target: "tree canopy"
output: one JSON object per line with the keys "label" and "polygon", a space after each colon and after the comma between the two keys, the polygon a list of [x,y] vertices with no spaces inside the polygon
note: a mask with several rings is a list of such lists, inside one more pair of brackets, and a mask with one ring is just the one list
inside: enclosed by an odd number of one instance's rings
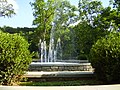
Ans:
{"label": "tree canopy", "polygon": [[14,14],[15,14],[14,10],[13,5],[8,3],[7,0],[0,0],[0,17],[4,16],[5,18],[5,16],[10,17]]}
{"label": "tree canopy", "polygon": [[32,24],[37,26],[36,35],[38,37],[37,41],[39,41],[40,37],[43,41],[44,40],[46,39],[48,34],[49,34],[51,28],[51,24],[53,20],[54,16],[54,11],[56,6],[54,5],[56,5],[55,2],[56,4],[55,0],[46,0],[48,1],[42,0],[35,0],[35,2],[33,3],[31,3],[31,7],[32,5],[34,12],[33,10],[33,15],[35,18],[33,22],[34,23]]}

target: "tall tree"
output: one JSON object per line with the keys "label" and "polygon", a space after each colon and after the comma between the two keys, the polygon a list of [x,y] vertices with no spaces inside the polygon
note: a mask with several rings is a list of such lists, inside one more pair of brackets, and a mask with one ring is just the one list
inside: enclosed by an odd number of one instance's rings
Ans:
{"label": "tall tree", "polygon": [[35,19],[34,18],[33,25],[36,25],[37,27],[36,33],[37,41],[35,42],[38,42],[40,38],[43,40],[45,40],[47,38],[47,34],[49,34],[51,28],[51,24],[53,20],[54,16],[55,4],[55,0],[46,0],[48,1],[42,0],[35,0],[35,2],[33,3],[31,3],[31,7],[32,5],[34,12],[33,10],[33,15]]}
{"label": "tall tree", "polygon": [[102,9],[102,13],[97,16],[94,20],[94,26],[97,28],[101,28],[102,30],[106,30],[110,31],[117,30],[115,31],[120,30],[119,27],[120,29],[120,15],[116,9],[111,9],[111,7],[108,7],[106,8],[103,10]]}
{"label": "tall tree", "polygon": [[57,43],[57,39],[60,38],[61,40],[62,47],[63,59],[68,59],[68,57],[71,58],[74,56],[71,54],[75,53],[73,51],[74,47],[73,42],[74,44],[73,40],[74,42],[73,38],[74,39],[73,31],[71,27],[71,24],[74,24],[78,19],[78,15],[77,11],[78,13],[78,8],[75,6],[70,4],[70,2],[66,0],[59,0],[58,4],[59,3],[56,9],[54,24],[55,30],[55,40]]}
{"label": "tall tree", "polygon": [[83,22],[83,20],[88,22],[88,23],[92,25],[95,17],[97,17],[98,14],[101,14],[103,9],[104,9],[102,5],[102,2],[101,1],[93,0],[95,1],[89,0],[79,0],[79,5],[78,3],[79,11],[80,18]]}
{"label": "tall tree", "polygon": [[14,10],[13,5],[8,3],[7,0],[0,0],[0,17],[4,16],[11,17],[11,15],[15,14]]}
{"label": "tall tree", "polygon": [[107,33],[106,29],[105,31],[104,28],[105,27],[100,27],[99,24],[102,25],[98,22],[102,22],[100,21],[100,17],[97,17],[102,15],[100,14],[103,14],[104,7],[103,7],[101,2],[96,0],[92,1],[93,0],[79,0],[79,11],[80,23],[76,26],[74,27],[76,36],[76,41],[75,39],[78,55],[78,59],[82,59],[83,57],[83,60],[86,56],[88,58],[90,50],[92,46],[99,38],[104,37]]}
{"label": "tall tree", "polygon": [[[30,4],[32,5],[34,10],[33,14],[35,18],[35,20],[33,22],[34,25],[37,25],[36,36],[37,37],[36,40],[38,41],[33,41],[38,43],[39,39],[46,40],[48,42],[50,35],[50,31],[52,28],[53,26],[55,29],[55,38],[56,36],[55,40],[57,43],[57,39],[60,38],[61,38],[63,42],[67,42],[64,40],[68,40],[69,36],[69,32],[70,32],[69,28],[68,28],[70,24],[74,23],[77,19],[78,17],[76,13],[74,13],[78,10],[77,9],[74,5],[71,5],[68,1],[64,0],[60,1],[62,0],[37,0],[33,3]],[[65,45],[66,44],[62,45],[65,46]]]}

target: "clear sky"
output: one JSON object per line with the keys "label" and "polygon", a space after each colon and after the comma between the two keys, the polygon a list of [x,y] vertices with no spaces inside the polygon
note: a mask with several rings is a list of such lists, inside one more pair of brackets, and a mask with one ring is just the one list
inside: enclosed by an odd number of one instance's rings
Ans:
{"label": "clear sky", "polygon": [[[8,0],[9,2],[14,4],[15,10],[17,14],[13,16],[10,18],[7,17],[3,18],[5,17],[0,17],[0,25],[2,28],[5,24],[5,26],[16,27],[32,27],[32,22],[34,19],[33,15],[31,14],[33,13],[31,5],[28,3],[35,1],[33,0]],[[67,0],[71,2],[71,4],[78,5],[78,1],[80,0]],[[109,0],[100,0],[102,1],[104,6],[107,6],[109,4]]]}

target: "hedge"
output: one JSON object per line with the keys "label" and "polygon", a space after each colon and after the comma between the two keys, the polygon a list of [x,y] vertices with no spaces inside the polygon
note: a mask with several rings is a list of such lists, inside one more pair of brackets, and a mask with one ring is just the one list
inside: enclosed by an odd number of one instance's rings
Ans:
{"label": "hedge", "polygon": [[95,69],[95,73],[98,79],[108,82],[120,82],[120,34],[119,32],[117,33],[112,33],[104,38],[101,39],[97,41],[95,45],[94,44],[90,52],[90,61],[92,65]]}
{"label": "hedge", "polygon": [[22,78],[23,75],[27,69],[32,60],[32,56],[29,51],[29,49],[28,51],[29,46],[28,42],[22,37],[16,34],[11,34],[0,32],[0,84],[7,85],[13,85],[18,83],[16,82],[19,82]]}

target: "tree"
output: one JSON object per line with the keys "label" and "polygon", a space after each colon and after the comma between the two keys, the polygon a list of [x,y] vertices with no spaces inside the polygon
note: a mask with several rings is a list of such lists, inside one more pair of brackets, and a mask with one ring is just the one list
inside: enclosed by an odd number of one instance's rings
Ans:
{"label": "tree", "polygon": [[[50,31],[52,27],[52,23],[54,18],[54,16],[56,5],[56,1],[58,0],[46,0],[48,1],[42,0],[35,0],[35,2],[33,3],[31,3],[31,7],[32,5],[34,12],[33,10],[33,15],[35,19],[34,18],[33,25],[36,25],[37,26],[33,34],[32,33],[33,38],[31,42],[31,45],[34,46],[34,50],[37,54],[38,50],[39,45],[38,45],[40,38],[43,42],[45,40],[47,42],[47,46],[48,45],[50,37]],[[37,48],[37,52],[36,50]],[[48,46],[47,47],[48,49]]]}
{"label": "tree", "polygon": [[75,6],[70,4],[70,2],[66,0],[59,0],[58,3],[58,5],[55,12],[55,18],[53,23],[54,23],[55,32],[54,37],[55,35],[55,41],[57,44],[57,40],[60,39],[61,39],[62,53],[63,54],[62,59],[67,59],[70,58],[71,60],[74,55],[71,54],[75,54],[74,46],[74,42],[73,38],[74,40],[74,36],[73,34],[74,30],[72,29],[72,25],[70,24],[74,24],[78,19],[78,14],[75,12],[78,12],[78,8]]}
{"label": "tree", "polygon": [[30,4],[32,5],[30,6],[32,6],[34,11],[33,14],[33,15],[35,18],[33,22],[34,23],[32,24],[37,26],[37,29],[35,33],[36,33],[37,43],[39,42],[39,39],[46,40],[48,38],[47,35],[48,34],[50,33],[51,28],[51,24],[53,20],[54,16],[55,4],[55,0],[46,0],[48,1],[42,0],[35,0],[35,2]]}
{"label": "tree", "polygon": [[80,18],[83,22],[83,20],[88,21],[88,23],[92,25],[95,17],[97,17],[98,14],[101,14],[102,10],[104,9],[102,5],[102,2],[101,1],[93,0],[95,1],[89,0],[79,0],[79,5],[78,3],[79,8],[79,12]]}
{"label": "tree", "polygon": [[110,30],[108,31],[117,30],[115,31],[119,30],[119,28],[120,24],[119,26],[120,20],[119,22],[120,18],[119,20],[120,15],[117,11],[116,9],[111,9],[111,7],[106,7],[103,11],[102,9],[102,13],[97,16],[94,20],[94,24],[92,24],[96,27],[103,28],[105,30]]}
{"label": "tree", "polygon": [[[34,25],[37,25],[37,30],[35,31],[37,39],[36,37],[36,40],[38,40],[33,42],[37,42],[36,45],[37,46],[39,39],[45,40],[47,41],[47,45],[48,45],[51,31],[52,28],[56,29],[55,30],[55,43],[56,43],[58,38],[62,38],[61,39],[64,43],[70,42],[66,40],[68,40],[69,36],[68,36],[70,32],[69,28],[68,28],[70,24],[74,23],[77,19],[78,15],[74,13],[78,10],[77,9],[74,5],[72,5],[67,1],[61,0],[63,1],[59,0],[47,0],[46,2],[43,0],[36,0],[34,4],[33,2],[32,5],[34,10],[33,14],[35,18],[35,20],[33,22]],[[64,46],[66,45],[61,45]]]}
{"label": "tree", "polygon": [[102,29],[104,28],[97,28],[99,27],[95,28],[94,28],[86,22],[82,22],[80,23],[76,26],[74,27],[75,33],[75,39],[77,50],[78,55],[78,59],[82,59],[83,58],[84,60],[85,56],[88,60],[89,58],[89,56],[90,50],[96,41],[101,38],[107,36],[105,35],[109,34],[109,31],[107,30]]}
{"label": "tree", "polygon": [[107,33],[108,35],[108,31],[103,29],[105,28],[103,27],[99,27],[99,23],[101,25],[97,20],[98,20],[101,18],[97,16],[102,16],[100,15],[104,13],[102,13],[104,9],[105,8],[101,5],[103,4],[99,1],[84,0],[80,0],[79,3],[79,13],[80,23],[74,27],[75,33],[75,39],[77,50],[78,55],[78,59],[83,59],[87,58],[88,59],[89,57],[89,53],[92,46],[96,41],[102,37],[104,37]]}
{"label": "tree", "polygon": [[[80,14],[79,12],[80,18],[80,24],[78,24],[75,28],[77,37],[78,47],[81,49],[77,51],[86,54],[84,55],[88,55],[90,50],[92,46],[96,41],[102,37],[106,36],[107,35],[112,31],[114,30],[119,31],[120,29],[120,16],[119,12],[117,8],[119,8],[119,7],[111,9],[111,7],[109,6],[105,8],[103,7],[101,2],[99,1],[84,0],[80,0],[79,3],[79,10]],[[118,1],[116,3],[118,6]],[[78,34],[79,32],[79,36]],[[86,43],[87,42],[89,43]]]}
{"label": "tree", "polygon": [[112,5],[113,3],[113,8],[116,8],[119,12],[120,10],[120,0],[113,0]]}
{"label": "tree", "polygon": [[11,17],[11,15],[15,14],[13,7],[13,5],[8,3],[7,0],[0,0],[0,14],[1,18],[2,16],[6,17],[4,16]]}
{"label": "tree", "polygon": [[87,57],[93,44],[94,44],[95,38],[96,38],[95,31],[91,26],[86,23],[88,22],[83,22],[81,23],[80,23],[76,26],[74,27],[75,33],[75,42],[77,49],[77,55],[78,53],[77,57],[78,55],[77,59],[83,59],[81,60],[86,59],[87,59]]}

